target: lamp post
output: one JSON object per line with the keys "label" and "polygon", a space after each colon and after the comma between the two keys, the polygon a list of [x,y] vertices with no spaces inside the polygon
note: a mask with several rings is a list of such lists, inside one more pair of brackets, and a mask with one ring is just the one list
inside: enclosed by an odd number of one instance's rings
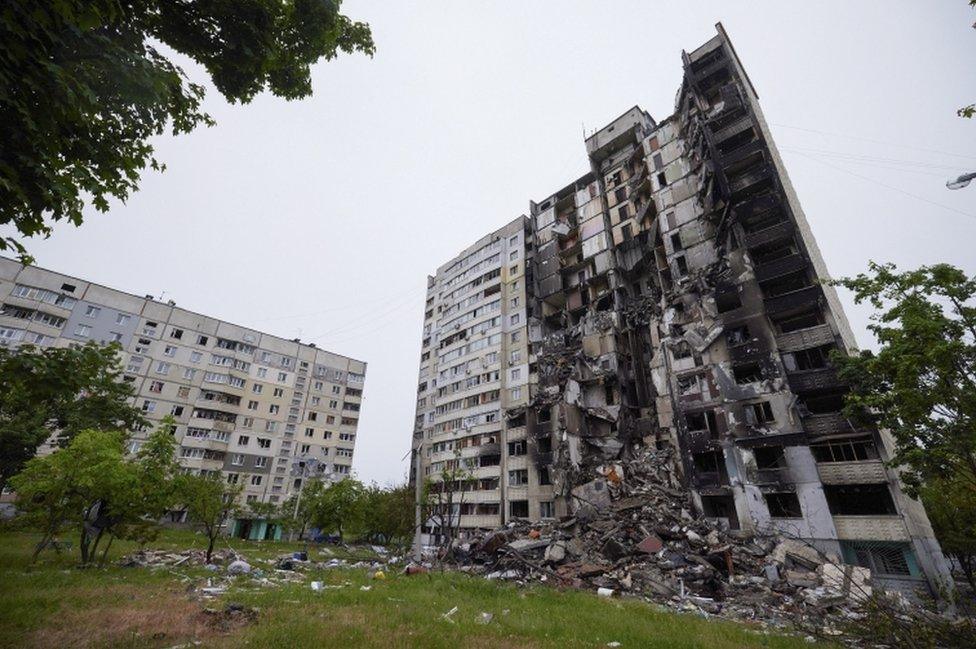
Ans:
{"label": "lamp post", "polygon": [[976,172],[959,175],[955,180],[947,180],[946,187],[952,190],[961,189],[969,185],[972,180],[976,179]]}

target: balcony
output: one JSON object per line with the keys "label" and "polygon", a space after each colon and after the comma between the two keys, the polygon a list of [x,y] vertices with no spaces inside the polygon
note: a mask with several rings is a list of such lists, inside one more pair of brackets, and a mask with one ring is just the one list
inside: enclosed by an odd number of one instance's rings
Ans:
{"label": "balcony", "polygon": [[769,355],[769,350],[764,341],[757,338],[753,338],[745,342],[734,345],[729,345],[728,349],[731,360],[736,363],[753,362],[763,359]]}
{"label": "balcony", "polygon": [[729,486],[728,476],[718,471],[698,471],[694,473],[693,480],[694,485],[699,488],[711,488]]}
{"label": "balcony", "polygon": [[754,232],[746,232],[744,239],[744,246],[750,250],[758,247],[787,240],[792,237],[795,231],[793,223],[789,220],[785,220]]}
{"label": "balcony", "polygon": [[784,276],[801,270],[807,267],[808,262],[805,256],[798,253],[794,253],[755,267],[754,272],[757,281],[762,282]]}
{"label": "balcony", "polygon": [[791,372],[787,375],[790,388],[794,393],[807,392],[835,388],[846,384],[838,377],[835,369],[830,367]]}
{"label": "balcony", "polygon": [[887,482],[887,477],[882,460],[865,460],[863,461],[833,462],[818,462],[817,468],[822,484],[858,484]]}
{"label": "balcony", "polygon": [[734,121],[730,124],[719,130],[712,133],[712,140],[717,145],[734,136],[754,126],[752,120],[747,114]]}
{"label": "balcony", "polygon": [[782,204],[780,197],[776,194],[765,194],[758,196],[752,197],[738,204],[734,207],[734,211],[739,220],[744,222],[768,212],[775,210],[780,209]]}
{"label": "balcony", "polygon": [[819,305],[822,295],[822,291],[820,285],[814,285],[774,297],[766,298],[765,303],[766,314],[771,316],[790,312],[790,311],[803,309],[812,306]]}
{"label": "balcony", "polygon": [[906,525],[900,516],[839,516],[833,516],[838,538],[842,540],[875,541],[909,541],[910,537]]}
{"label": "balcony", "polygon": [[804,429],[810,437],[815,437],[840,433],[847,433],[854,432],[855,428],[843,414],[839,412],[831,412],[833,413],[811,414],[802,417]]}
{"label": "balcony", "polygon": [[792,352],[835,343],[835,336],[829,325],[823,324],[779,335],[776,337],[776,344],[780,351],[785,352]]}
{"label": "balcony", "polygon": [[729,183],[730,189],[733,200],[737,200],[748,197],[751,192],[757,191],[764,185],[768,184],[773,178],[775,173],[773,169],[770,165],[764,163],[756,168],[751,169],[735,176]]}
{"label": "balcony", "polygon": [[750,483],[757,484],[777,484],[792,483],[793,481],[788,467],[781,467],[760,469],[753,467],[749,467],[746,472],[747,479]]}
{"label": "balcony", "polygon": [[213,420],[213,429],[218,431],[227,432],[233,432],[235,429],[235,424],[230,422],[215,420]]}

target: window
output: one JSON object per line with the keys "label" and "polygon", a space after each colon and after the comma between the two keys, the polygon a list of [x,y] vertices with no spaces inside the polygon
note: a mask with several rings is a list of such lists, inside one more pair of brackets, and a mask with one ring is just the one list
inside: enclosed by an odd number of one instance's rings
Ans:
{"label": "window", "polygon": [[142,408],[143,412],[151,413],[155,411],[156,406],[156,402],[151,400],[144,400]]}
{"label": "window", "polygon": [[521,337],[521,332],[515,331],[517,332],[512,332],[510,335],[510,339],[512,343],[516,343],[520,341]]}
{"label": "window", "polygon": [[263,390],[263,386],[260,384],[254,384],[252,387],[252,392],[256,394],[260,394]]}
{"label": "window", "polygon": [[314,389],[320,391],[323,389],[323,382],[321,381],[315,381],[314,384]]}
{"label": "window", "polygon": [[313,437],[314,433],[314,429],[312,428],[306,428],[305,431],[305,436],[308,437]]}
{"label": "window", "polygon": [[302,444],[300,447],[300,454],[308,454],[310,451],[310,444]]}
{"label": "window", "polygon": [[238,437],[238,446],[247,446],[249,442],[249,436],[243,436],[243,435]]}
{"label": "window", "polygon": [[509,504],[509,513],[511,517],[522,518],[528,518],[529,514],[528,500],[512,500]]}
{"label": "window", "polygon": [[317,414],[319,413],[314,412],[311,412],[307,413],[307,420],[310,421],[317,421]]}
{"label": "window", "polygon": [[511,380],[516,381],[514,380],[519,380],[521,376],[521,372],[520,368],[516,368],[511,370]]}
{"label": "window", "polygon": [[170,334],[171,338],[179,340],[182,338],[184,331],[183,329],[177,329],[173,328],[175,329],[171,329]]}
{"label": "window", "polygon": [[554,518],[555,512],[554,503],[551,501],[540,501],[540,518]]}
{"label": "window", "polygon": [[183,406],[178,405],[174,405],[171,409],[171,414],[174,416],[180,416],[183,414],[184,408]]}
{"label": "window", "polygon": [[716,291],[715,298],[716,306],[719,313],[724,313],[738,308],[742,306],[741,300],[736,286],[722,291]]}
{"label": "window", "polygon": [[513,400],[517,400],[521,398],[521,388],[519,387],[515,387],[510,390],[511,398]]}
{"label": "window", "polygon": [[510,317],[510,323],[511,325],[515,325],[519,323],[520,321],[520,314],[516,313],[517,314],[512,314]]}
{"label": "window", "polygon": [[276,397],[282,397],[283,395],[283,389],[281,388],[274,388],[273,396]]}
{"label": "window", "polygon": [[766,401],[745,406],[745,416],[748,424],[753,425],[763,425],[776,422],[770,403]]}
{"label": "window", "polygon": [[178,398],[185,399],[189,397],[189,391],[190,391],[189,387],[183,386],[178,389]]}
{"label": "window", "polygon": [[688,274],[688,265],[685,257],[686,256],[683,255],[675,257],[676,273],[676,277],[683,277]]}
{"label": "window", "polygon": [[284,372],[279,372],[278,375],[277,380],[280,382],[285,382],[287,379],[287,374]]}
{"label": "window", "polygon": [[764,377],[759,363],[748,363],[744,364],[734,365],[732,369],[736,383],[741,384],[746,384],[761,381]]}
{"label": "window", "polygon": [[112,342],[121,342],[122,340],[122,334],[117,332],[110,332],[110,333],[109,337]]}
{"label": "window", "polygon": [[545,467],[538,468],[538,477],[539,485],[550,485],[552,484],[549,472],[549,469]]}
{"label": "window", "polygon": [[171,367],[171,364],[167,362],[159,361],[156,366],[156,373],[160,374],[167,375]]}
{"label": "window", "polygon": [[247,409],[252,410],[257,410],[258,408],[258,401],[253,400],[249,400],[248,402]]}
{"label": "window", "polygon": [[896,515],[897,511],[887,484],[860,484],[824,485],[823,487],[829,509],[832,515],[851,516],[881,516]]}
{"label": "window", "polygon": [[872,437],[868,435],[835,440],[830,440],[810,445],[810,449],[817,462],[827,463],[832,462],[843,462],[862,461],[879,459],[879,453]]}
{"label": "window", "polygon": [[243,466],[244,462],[244,455],[240,454],[235,454],[232,459],[231,464],[235,466]]}
{"label": "window", "polygon": [[265,425],[265,432],[275,432],[278,426],[278,422],[271,421],[267,421]]}
{"label": "window", "polygon": [[845,563],[869,568],[873,574],[886,575],[919,575],[916,561],[909,544],[904,542],[862,541],[840,541],[841,551]]}
{"label": "window", "polygon": [[255,458],[254,467],[257,468],[263,468],[267,467],[269,458],[262,456]]}
{"label": "window", "polygon": [[271,447],[271,439],[267,438],[257,438],[259,448],[263,448],[266,449]]}
{"label": "window", "polygon": [[197,339],[197,343],[195,344],[202,346],[206,346],[208,342],[208,338],[207,336],[199,335]]}
{"label": "window", "polygon": [[525,440],[518,440],[516,441],[508,442],[508,456],[523,456],[527,454],[527,445]]}
{"label": "window", "polygon": [[192,368],[184,368],[183,377],[188,380],[194,380],[196,370]]}
{"label": "window", "polygon": [[116,320],[116,324],[121,325],[126,325],[131,321],[131,316],[126,314],[118,313]]}
{"label": "window", "polygon": [[86,307],[85,317],[93,319],[97,318],[101,310],[100,308],[95,306],[90,305]]}
{"label": "window", "polygon": [[278,414],[280,409],[280,406],[276,404],[271,404],[269,407],[269,413],[272,414]]}
{"label": "window", "polygon": [[152,381],[149,388],[149,392],[161,393],[164,383],[160,381]]}
{"label": "window", "polygon": [[164,349],[164,355],[171,357],[174,357],[177,349],[175,346],[166,345]]}
{"label": "window", "polygon": [[792,492],[773,492],[771,493],[765,493],[764,496],[771,518],[802,518],[802,510],[796,493]]}
{"label": "window", "polygon": [[510,267],[509,272],[512,276],[518,273],[519,266],[517,264]]}
{"label": "window", "polygon": [[262,483],[263,476],[257,475],[252,475],[250,479],[250,484],[253,486],[260,486]]}
{"label": "window", "polygon": [[91,332],[91,326],[82,324],[78,324],[75,330],[74,334],[81,337],[88,337]]}
{"label": "window", "polygon": [[198,351],[192,351],[190,355],[190,362],[195,363],[199,363],[202,358],[202,353]]}
{"label": "window", "polygon": [[239,478],[239,474],[235,473],[229,473],[227,476],[227,480],[228,484],[238,484]]}

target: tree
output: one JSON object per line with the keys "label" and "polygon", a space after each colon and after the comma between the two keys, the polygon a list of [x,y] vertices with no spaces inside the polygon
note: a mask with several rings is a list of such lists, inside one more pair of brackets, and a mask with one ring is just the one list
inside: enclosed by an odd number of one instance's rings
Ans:
{"label": "tree", "polygon": [[88,429],[125,431],[146,423],[140,411],[128,402],[134,394],[130,385],[123,381],[117,353],[120,348],[115,344],[103,347],[92,342],[82,347],[37,349],[31,346],[24,346],[15,351],[0,348],[0,491],[5,486],[10,477],[19,472],[27,461],[35,455],[41,444],[53,434],[58,434],[60,444],[65,446],[79,431]]}
{"label": "tree", "polygon": [[323,489],[313,503],[312,524],[323,532],[337,532],[341,542],[346,529],[354,527],[361,521],[361,499],[364,489],[361,483],[351,478],[347,478],[334,483]]}
{"label": "tree", "polygon": [[362,498],[362,512],[361,525],[364,536],[372,541],[387,544],[407,543],[414,530],[414,491],[408,484],[384,489],[374,484],[365,489]]}
{"label": "tree", "polygon": [[429,480],[424,489],[426,495],[424,501],[426,505],[422,520],[429,520],[440,529],[440,545],[444,548],[450,548],[460,529],[460,512],[463,507],[466,490],[465,483],[472,479],[472,473],[466,469],[466,461],[460,457],[460,450],[454,452],[455,459],[445,463],[436,480]]}
{"label": "tree", "polygon": [[176,488],[179,498],[187,512],[189,520],[200,527],[208,537],[208,543],[206,554],[206,563],[211,561],[214,545],[226,521],[240,511],[236,501],[241,489],[237,486],[227,484],[220,477],[197,475],[183,475],[178,479]]}
{"label": "tree", "polygon": [[894,265],[870,263],[869,273],[833,282],[854,291],[855,303],[868,302],[877,310],[869,327],[880,345],[877,352],[865,351],[849,356],[836,353],[832,359],[841,377],[851,384],[844,411],[855,420],[866,420],[892,433],[896,446],[892,464],[902,467],[904,480],[914,496],[924,484],[947,479],[976,492],[976,279],[968,278],[961,270],[945,264],[923,267],[913,271],[899,272]]}
{"label": "tree", "polygon": [[[0,177],[0,225],[12,225],[21,236],[50,235],[52,222],[65,221],[81,225],[86,195],[97,210],[106,212],[110,196],[123,201],[136,189],[144,167],[162,170],[149,139],[170,129],[174,135],[188,132],[201,124],[214,124],[201,108],[205,88],[191,81],[174,60],[172,53],[182,54],[202,65],[219,92],[230,102],[247,103],[265,89],[290,101],[312,95],[310,66],[321,59],[331,60],[341,52],[375,52],[369,26],[340,14],[340,0],[59,0],[5,3],[0,15]],[[13,248],[26,258],[26,250],[15,237],[0,238],[0,250]]]}
{"label": "tree", "polygon": [[12,478],[11,483],[17,493],[17,508],[42,530],[42,538],[36,546],[32,557],[35,561],[39,553],[57,539],[65,525],[79,525],[81,541],[79,547],[83,564],[88,564],[93,559],[98,543],[93,540],[92,533],[96,526],[106,527],[117,514],[112,511],[111,503],[118,501],[121,493],[132,492],[135,475],[124,458],[124,434],[112,431],[87,430],[78,433],[66,447],[46,456],[36,457],[27,462],[22,472]]}
{"label": "tree", "polygon": [[976,492],[965,484],[958,481],[939,479],[924,485],[921,490],[921,497],[938,540],[944,552],[957,560],[974,593],[976,593]]}
{"label": "tree", "polygon": [[306,480],[299,494],[295,494],[289,497],[282,506],[282,526],[291,534],[298,531],[298,540],[302,540],[308,527],[312,522],[321,494],[326,487],[321,480]]}

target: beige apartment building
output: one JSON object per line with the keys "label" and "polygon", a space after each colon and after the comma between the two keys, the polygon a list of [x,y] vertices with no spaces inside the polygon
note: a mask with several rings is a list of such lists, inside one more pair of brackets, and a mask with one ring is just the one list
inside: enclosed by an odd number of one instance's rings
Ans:
{"label": "beige apartment building", "polygon": [[[608,488],[592,478],[646,446],[675,449],[679,472],[701,515],[740,533],[773,532],[801,538],[846,562],[870,568],[877,582],[909,591],[926,584],[934,593],[946,579],[949,569],[921,504],[905,495],[897,473],[886,464],[893,450],[888,434],[847,418],[842,407],[849,387],[830,364],[831,351],[852,352],[855,340],[834,289],[820,281],[830,276],[762,113],[757,94],[721,24],[715,37],[682,57],[683,77],[672,114],[658,122],[637,105],[585,138],[589,167],[585,174],[529,205],[529,213],[475,244],[429,277],[416,419],[413,434],[414,455],[436,494],[446,465],[468,471],[447,514],[424,521],[429,540],[437,540],[447,520],[460,527],[461,537],[475,528],[494,528],[515,517],[535,520],[577,513],[592,489]],[[487,257],[486,267],[460,281],[455,278]],[[485,386],[466,382],[481,371],[492,380]],[[524,281],[510,281],[524,264]],[[470,317],[456,328],[455,313]]]}
{"label": "beige apartment building", "polygon": [[131,432],[130,451],[136,453],[151,428],[168,415],[175,419],[180,463],[189,471],[221,475],[230,483],[242,485],[244,502],[282,503],[308,479],[336,479],[351,473],[367,364],[293,339],[284,339],[177,307],[175,303],[130,294],[63,274],[0,258],[0,345],[11,347],[26,345],[63,347],[94,341],[101,344],[119,343],[125,379],[134,387],[136,403],[152,426]]}

